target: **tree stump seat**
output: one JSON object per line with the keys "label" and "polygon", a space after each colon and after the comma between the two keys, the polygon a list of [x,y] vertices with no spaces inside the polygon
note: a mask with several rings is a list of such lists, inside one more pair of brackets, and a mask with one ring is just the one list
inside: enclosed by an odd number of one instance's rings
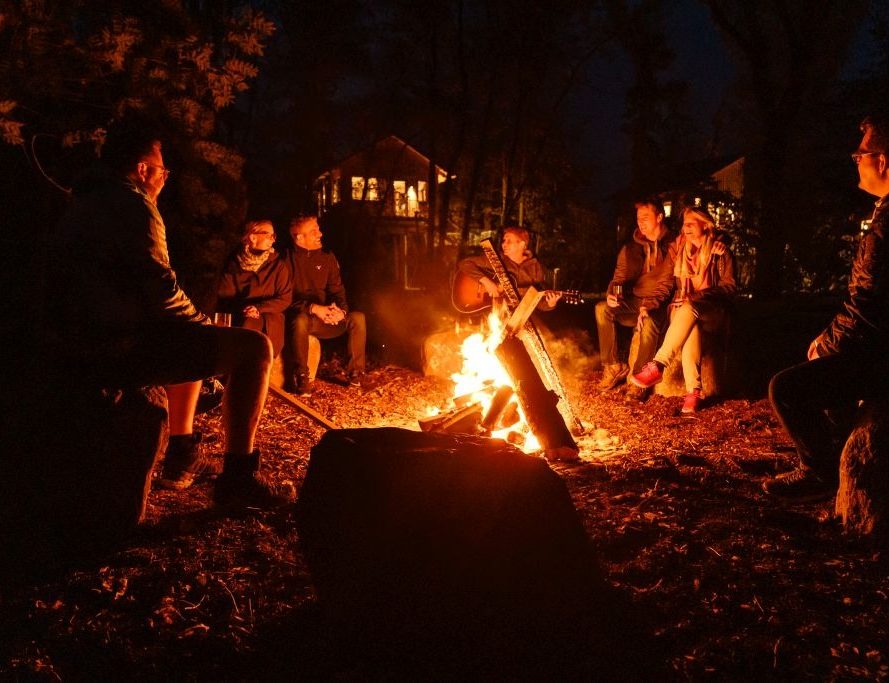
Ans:
{"label": "tree stump seat", "polygon": [[841,454],[839,472],[839,484],[834,510],[846,529],[858,535],[870,537],[884,543],[889,537],[889,398],[883,400],[864,402],[857,412],[853,429],[845,444]]}
{"label": "tree stump seat", "polygon": [[[316,377],[321,357],[321,344],[319,339],[313,335],[309,335],[308,360],[309,381],[314,381]],[[282,354],[274,358],[270,374],[270,384],[278,388],[282,388],[285,380],[284,365],[282,361]]]}
{"label": "tree stump seat", "polygon": [[26,399],[11,418],[12,444],[0,463],[0,531],[7,535],[3,554],[53,558],[113,544],[131,535],[143,517],[154,466],[167,443],[167,400],[163,388],[116,389],[100,387],[68,377],[65,381],[47,382]]}

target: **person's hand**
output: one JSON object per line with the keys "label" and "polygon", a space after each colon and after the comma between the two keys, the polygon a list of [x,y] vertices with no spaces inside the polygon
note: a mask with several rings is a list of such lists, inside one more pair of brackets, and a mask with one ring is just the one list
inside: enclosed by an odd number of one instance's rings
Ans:
{"label": "person's hand", "polygon": [[562,293],[550,290],[546,290],[544,294],[544,299],[548,307],[551,308],[555,307],[556,303],[562,298]]}
{"label": "person's hand", "polygon": [[636,324],[636,330],[641,331],[645,320],[649,315],[647,308],[642,305],[639,309],[639,313]]}
{"label": "person's hand", "polygon": [[612,308],[620,307],[620,301],[616,295],[610,293],[606,295],[606,305]]}
{"label": "person's hand", "polygon": [[244,308],[242,312],[245,317],[250,318],[260,318],[260,313],[256,306],[251,305]]}
{"label": "person's hand", "polygon": [[499,285],[489,278],[484,276],[479,279],[479,283],[483,286],[487,294],[493,298],[496,298],[500,296],[500,289]]}
{"label": "person's hand", "polygon": [[334,303],[331,303],[328,307],[328,312],[327,319],[324,321],[328,324],[335,325],[340,323],[346,317],[346,313]]}
{"label": "person's hand", "polygon": [[722,255],[726,253],[726,246],[723,242],[715,241],[712,248],[712,254],[717,255]]}

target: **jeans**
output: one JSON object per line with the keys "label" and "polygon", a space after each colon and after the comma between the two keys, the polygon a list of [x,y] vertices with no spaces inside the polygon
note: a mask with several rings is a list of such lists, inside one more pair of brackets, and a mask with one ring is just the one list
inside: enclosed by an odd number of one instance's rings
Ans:
{"label": "jeans", "polygon": [[352,311],[347,314],[345,319],[336,325],[325,324],[316,316],[303,313],[288,313],[287,320],[289,352],[284,359],[290,366],[289,371],[301,375],[308,375],[308,340],[309,334],[323,340],[336,338],[344,334],[348,335],[349,362],[348,367],[349,372],[364,372],[366,363],[365,351],[366,343],[366,321],[363,312]]}
{"label": "jeans", "polygon": [[[618,307],[609,307],[606,301],[601,301],[596,304],[595,313],[601,361],[603,366],[618,363],[617,348],[617,324],[631,328],[635,326],[638,318],[641,300],[633,296],[628,296],[623,299]],[[651,360],[656,350],[664,314],[663,308],[650,311],[643,324],[640,334],[638,351],[632,371],[635,375],[643,365]]]}
{"label": "jeans", "polygon": [[687,301],[671,311],[671,320],[662,345],[654,356],[654,360],[666,367],[677,353],[681,353],[683,376],[687,392],[702,389],[701,372],[702,347],[701,342],[701,328],[709,332],[717,329],[722,323],[726,314],[723,308],[715,304],[697,305]]}
{"label": "jeans", "polygon": [[886,394],[886,383],[889,378],[889,358],[883,353],[857,351],[852,353],[847,352],[820,358],[785,369],[774,376],[769,385],[769,398],[776,416],[794,443],[800,459],[801,468],[813,472],[831,485],[837,482],[839,461],[842,448],[852,428],[852,418],[860,400],[884,398]]}

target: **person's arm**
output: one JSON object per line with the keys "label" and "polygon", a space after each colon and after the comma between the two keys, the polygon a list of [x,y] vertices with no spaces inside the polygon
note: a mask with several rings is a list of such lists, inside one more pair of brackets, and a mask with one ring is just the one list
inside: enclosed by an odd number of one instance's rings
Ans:
{"label": "person's arm", "polygon": [[873,229],[863,236],[854,261],[846,299],[841,310],[833,319],[826,329],[813,343],[817,349],[817,357],[838,353],[851,345],[862,340],[870,333],[885,328],[885,308],[887,297],[887,260],[889,256],[885,239],[881,231]]}
{"label": "person's arm", "polygon": [[270,278],[269,283],[271,290],[265,297],[255,305],[260,313],[280,313],[287,309],[292,300],[292,281],[289,269],[282,259],[276,259],[272,266],[274,270],[274,277]]}
{"label": "person's arm", "polygon": [[348,313],[348,307],[345,288],[341,276],[340,266],[335,256],[331,253],[329,257],[330,262],[328,267],[327,282],[325,289],[326,297],[326,304],[335,303],[344,313]]}
{"label": "person's arm", "polygon": [[128,207],[132,215],[121,216],[121,236],[124,241],[120,252],[126,260],[126,267],[132,275],[132,281],[140,290],[140,296],[149,314],[162,319],[170,319],[207,324],[211,324],[209,318],[197,309],[179,285],[175,273],[171,268],[168,253],[165,226],[154,204],[140,194],[135,194],[134,199],[137,203]]}
{"label": "person's arm", "polygon": [[730,301],[737,294],[737,286],[735,278],[735,271],[733,253],[726,248],[722,253],[713,255],[710,267],[715,270],[715,285],[703,291],[693,293],[690,298],[693,301]]}
{"label": "person's arm", "polygon": [[674,264],[681,246],[680,238],[676,238],[669,246],[665,256],[656,267],[656,285],[653,293],[641,301],[641,306],[649,311],[657,309],[667,304],[673,295],[675,287]]}

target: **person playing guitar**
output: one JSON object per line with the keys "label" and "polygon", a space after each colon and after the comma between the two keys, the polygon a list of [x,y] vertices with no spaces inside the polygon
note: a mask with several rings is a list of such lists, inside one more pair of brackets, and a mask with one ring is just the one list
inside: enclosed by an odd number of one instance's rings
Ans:
{"label": "person playing guitar", "polygon": [[[538,307],[542,311],[551,311],[562,296],[562,292],[549,290],[546,285],[546,273],[544,267],[528,248],[529,240],[529,231],[518,226],[508,226],[503,229],[502,244],[502,262],[521,296],[531,285],[540,290],[545,290],[545,294]],[[454,304],[461,312],[468,313],[476,312],[490,306],[493,299],[499,298],[502,294],[499,285],[492,277],[493,274],[485,254],[464,259],[458,264],[454,287]]]}

